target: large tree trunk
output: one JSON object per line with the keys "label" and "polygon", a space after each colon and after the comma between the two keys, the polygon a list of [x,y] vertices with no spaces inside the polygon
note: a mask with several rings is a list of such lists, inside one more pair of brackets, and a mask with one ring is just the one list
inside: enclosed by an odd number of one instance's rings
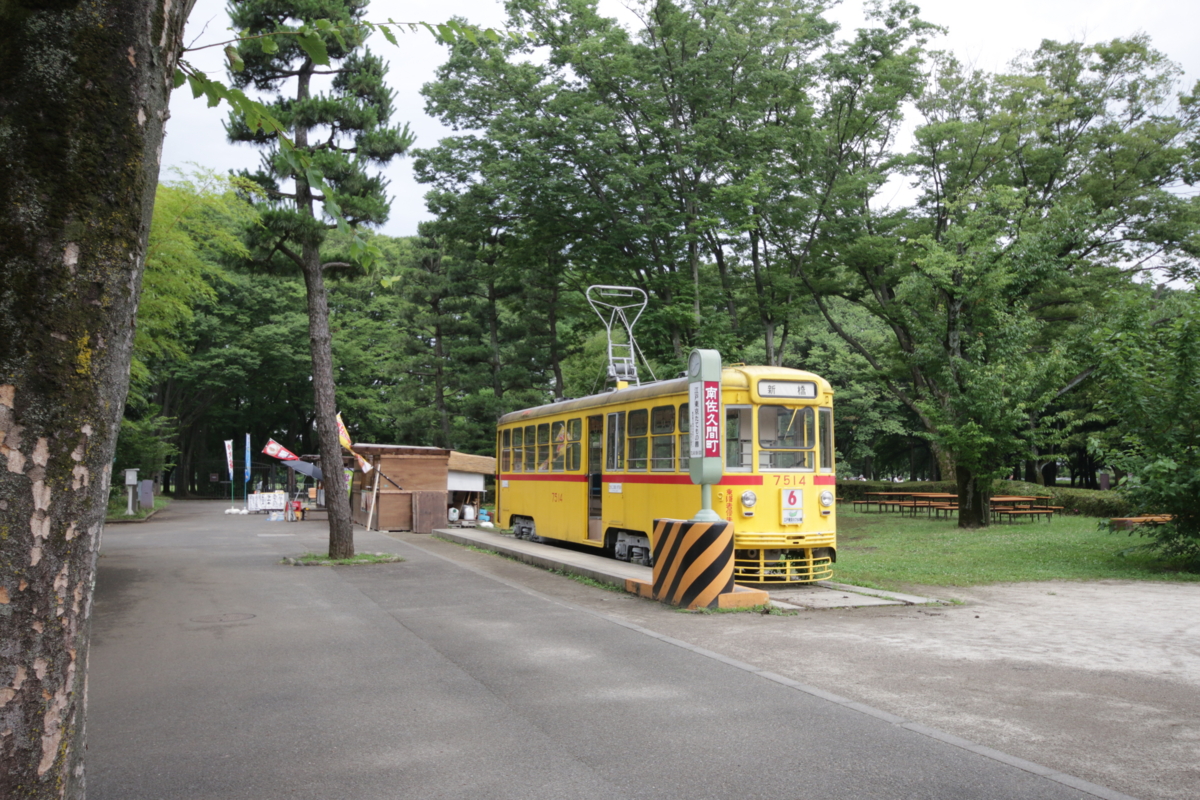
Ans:
{"label": "large tree trunk", "polygon": [[347,485],[343,472],[342,450],[337,429],[335,387],[333,375],[332,340],[328,318],[328,308],[319,251],[316,245],[305,244],[303,253],[308,312],[315,412],[319,443],[321,469],[324,476],[325,500],[329,522],[329,558],[349,558],[354,555],[353,528]]}
{"label": "large tree trunk", "polygon": [[959,519],[958,526],[962,528],[976,528],[989,526],[990,520],[990,480],[986,485],[967,468],[959,464],[956,469],[957,488],[958,492]]}
{"label": "large tree trunk", "polygon": [[82,798],[85,785],[83,764],[87,647],[96,561],[105,514],[115,442],[126,397],[135,318],[173,71],[179,54],[183,24],[193,0],[116,2],[0,3],[0,251],[0,532],[0,798]]}
{"label": "large tree trunk", "polygon": [[[306,236],[298,258],[306,287],[315,417],[329,528],[329,557],[335,559],[350,558],[354,555],[353,528],[348,492],[349,488],[343,472],[343,459],[336,418],[336,397],[332,353],[332,339],[328,318],[328,303],[319,244]],[[314,195],[306,177],[296,177],[297,206],[301,213],[316,220]],[[309,100],[313,63],[306,59],[298,77],[296,101],[303,103]],[[306,149],[309,143],[309,129],[298,123],[294,132],[296,149]]]}
{"label": "large tree trunk", "polygon": [[935,442],[931,441],[930,446],[933,456],[936,461],[940,480],[949,480],[951,476],[957,476],[957,465],[953,454]]}

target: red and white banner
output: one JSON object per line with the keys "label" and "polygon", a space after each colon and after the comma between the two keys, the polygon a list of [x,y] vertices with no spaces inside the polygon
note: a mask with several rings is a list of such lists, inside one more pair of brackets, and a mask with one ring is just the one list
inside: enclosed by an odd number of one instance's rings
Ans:
{"label": "red and white banner", "polygon": [[227,457],[227,462],[230,479],[232,482],[233,476],[233,440],[225,440],[225,445]]}
{"label": "red and white banner", "polygon": [[267,444],[261,452],[281,460],[299,460],[299,457],[272,439],[269,439]]}

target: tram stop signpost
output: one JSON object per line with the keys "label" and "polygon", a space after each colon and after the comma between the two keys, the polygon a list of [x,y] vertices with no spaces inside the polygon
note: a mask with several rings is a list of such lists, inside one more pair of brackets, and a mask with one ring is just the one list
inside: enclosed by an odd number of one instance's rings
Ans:
{"label": "tram stop signpost", "polygon": [[691,520],[655,519],[653,542],[653,583],[628,579],[625,589],[635,594],[686,608],[745,608],[769,603],[769,595],[764,591],[734,585],[733,577],[733,524],[719,516],[712,508],[712,486],[721,482],[723,475],[722,437],[724,418],[721,400],[721,356],[716,350],[695,349],[690,355],[688,363],[690,452],[689,465],[691,481],[701,487],[701,507]]}

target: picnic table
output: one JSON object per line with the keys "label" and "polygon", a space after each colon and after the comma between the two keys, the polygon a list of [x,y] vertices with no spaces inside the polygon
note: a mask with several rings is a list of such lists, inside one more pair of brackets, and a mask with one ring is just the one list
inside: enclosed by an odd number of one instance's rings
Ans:
{"label": "picnic table", "polygon": [[852,505],[856,507],[860,505],[864,506],[865,510],[869,511],[869,507],[872,502],[876,503],[881,512],[885,505],[891,506],[900,504],[902,498],[910,497],[911,492],[868,492],[864,494],[864,499],[852,501]]}
{"label": "picnic table", "polygon": [[1049,501],[1051,497],[1027,496],[995,496],[991,498],[993,520],[999,520],[1007,516],[1010,523],[1017,517],[1028,517],[1039,518],[1044,515],[1049,519],[1061,508],[1045,505],[1040,506],[1034,505],[1040,501]]}
{"label": "picnic table", "polygon": [[942,511],[946,512],[948,517],[951,512],[957,511],[957,503],[958,495],[954,493],[925,492],[927,493],[911,493],[914,516],[918,509],[924,508],[927,512],[927,516],[932,516],[935,511],[940,516]]}

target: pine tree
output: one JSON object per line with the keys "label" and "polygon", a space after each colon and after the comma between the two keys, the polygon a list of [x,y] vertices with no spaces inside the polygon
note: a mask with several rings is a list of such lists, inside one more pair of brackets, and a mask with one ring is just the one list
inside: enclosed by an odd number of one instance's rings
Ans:
{"label": "pine tree", "polygon": [[[343,32],[342,41],[329,32],[320,34],[332,66],[318,67],[308,53],[315,45],[290,36],[245,40],[237,47],[246,67],[230,76],[236,86],[276,95],[269,108],[290,132],[297,149],[309,153],[314,167],[321,172],[349,224],[379,225],[387,219],[386,180],[367,170],[405,152],[413,139],[406,127],[389,127],[393,94],[383,83],[387,65],[363,46],[364,33]],[[331,340],[324,270],[353,266],[344,262],[324,263],[320,254],[325,235],[335,225],[315,207],[326,198],[315,192],[308,175],[281,154],[276,136],[255,133],[234,118],[227,127],[230,140],[252,143],[265,148],[261,171],[251,177],[267,190],[269,199],[262,210],[263,227],[256,233],[255,249],[263,262],[298,266],[304,275],[307,293],[315,407],[330,524],[330,557],[343,558],[353,555],[353,537],[349,503],[342,476],[342,459],[337,433]],[[344,23],[361,19],[367,3],[362,0],[236,0],[229,5],[233,26],[251,35],[298,29],[302,20]],[[313,85],[332,75],[331,87],[324,93]],[[284,87],[291,87],[291,97],[283,95]]]}

